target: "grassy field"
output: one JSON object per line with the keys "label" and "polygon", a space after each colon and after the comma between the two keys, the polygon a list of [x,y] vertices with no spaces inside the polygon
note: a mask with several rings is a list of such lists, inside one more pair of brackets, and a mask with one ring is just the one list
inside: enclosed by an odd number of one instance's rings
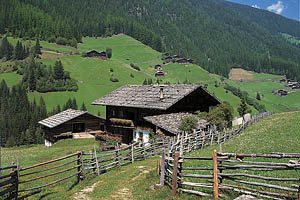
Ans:
{"label": "grassy field", "polygon": [[280,89],[286,89],[291,92],[290,88],[286,88],[285,84],[280,83],[281,76],[272,75],[268,74],[259,74],[255,73],[254,76],[256,79],[245,81],[234,81],[226,80],[225,82],[237,88],[240,88],[241,91],[247,91],[251,98],[256,98],[257,93],[259,93],[261,97],[260,103],[264,105],[268,111],[277,112],[282,112],[298,110],[300,109],[300,105],[299,101],[300,95],[300,91],[292,91],[288,96],[282,97],[278,95],[273,94],[272,92]]}
{"label": "grassy field", "polygon": [[13,73],[3,73],[5,74],[0,74],[0,83],[2,80],[6,80],[5,81],[10,88],[12,86],[18,84],[21,79],[21,76],[17,74]]}

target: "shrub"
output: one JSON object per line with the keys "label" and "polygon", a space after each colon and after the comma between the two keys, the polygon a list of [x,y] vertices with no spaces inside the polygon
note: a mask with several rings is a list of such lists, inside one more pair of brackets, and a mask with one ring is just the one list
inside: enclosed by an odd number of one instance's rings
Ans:
{"label": "shrub", "polygon": [[187,116],[183,117],[181,121],[179,126],[179,130],[187,132],[192,132],[192,130],[197,128],[197,119],[195,117],[191,116]]}
{"label": "shrub", "polygon": [[140,71],[140,67],[135,65],[132,63],[129,65],[134,69]]}
{"label": "shrub", "polygon": [[110,81],[113,82],[118,82],[120,81],[116,78],[110,77]]}

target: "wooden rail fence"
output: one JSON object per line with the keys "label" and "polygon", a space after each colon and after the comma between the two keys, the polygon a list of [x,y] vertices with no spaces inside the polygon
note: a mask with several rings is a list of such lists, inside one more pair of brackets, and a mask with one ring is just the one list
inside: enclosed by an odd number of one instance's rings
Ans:
{"label": "wooden rail fence", "polygon": [[[300,199],[300,153],[282,153],[274,152],[270,154],[247,154],[225,153],[218,153],[214,150],[211,157],[193,157],[179,156],[179,152],[175,152],[172,157],[166,157],[164,169],[165,173],[164,182],[171,187],[174,195],[179,191],[194,194],[201,196],[214,196],[214,199],[218,199],[226,190],[235,191],[233,192],[248,194],[259,197],[273,199]],[[287,173],[279,173],[283,171],[290,171]],[[282,163],[277,161],[282,159]],[[203,165],[206,167],[197,167]]]}
{"label": "wooden rail fence", "polygon": [[84,153],[83,164],[84,169],[86,172],[93,173],[99,175],[105,172],[114,168],[130,164],[138,160],[144,160],[150,157],[157,155],[161,155],[162,151],[168,146],[168,140],[161,140],[163,141],[158,141],[146,144],[136,142],[123,149],[118,149],[110,151],[100,152],[96,152],[96,148],[88,153]]}
{"label": "wooden rail fence", "polygon": [[17,199],[18,197],[18,169],[17,171],[18,166],[13,164],[13,165],[10,166],[0,167],[0,171],[5,173],[0,173],[2,174],[0,177],[0,197],[3,197],[3,199],[8,200],[13,199]]}

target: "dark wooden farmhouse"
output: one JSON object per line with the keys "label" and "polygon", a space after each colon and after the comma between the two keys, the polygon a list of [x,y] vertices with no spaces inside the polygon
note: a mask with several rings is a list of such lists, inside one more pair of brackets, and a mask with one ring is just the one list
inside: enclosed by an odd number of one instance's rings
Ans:
{"label": "dark wooden farmhouse", "polygon": [[124,85],[116,90],[94,101],[92,104],[106,106],[107,131],[116,134],[122,135],[122,142],[129,144],[138,135],[142,133],[143,137],[155,131],[152,123],[144,119],[144,117],[158,115],[174,113],[202,111],[209,111],[209,107],[217,105],[221,103],[218,99],[205,90],[201,85],[144,85],[140,86],[136,85]]}
{"label": "dark wooden farmhouse", "polygon": [[92,51],[89,51],[85,54],[87,54],[87,57],[93,57],[100,58],[104,60],[107,60],[107,56],[105,51],[99,52],[95,50],[90,50]]}
{"label": "dark wooden farmhouse", "polygon": [[89,138],[94,136],[92,134],[105,130],[105,119],[95,115],[91,114],[86,111],[82,111],[78,110],[69,109],[52,116],[38,122],[41,125],[45,132],[45,145],[50,147],[54,143],[61,139],[70,138]]}

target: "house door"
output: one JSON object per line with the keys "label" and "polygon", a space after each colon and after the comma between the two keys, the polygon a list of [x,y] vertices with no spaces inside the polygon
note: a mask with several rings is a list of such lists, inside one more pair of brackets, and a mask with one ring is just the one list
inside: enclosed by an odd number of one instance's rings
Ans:
{"label": "house door", "polygon": [[122,143],[129,144],[133,141],[133,130],[131,129],[123,129],[122,139]]}
{"label": "house door", "polygon": [[76,133],[81,132],[85,132],[85,123],[74,123],[73,126],[73,131],[71,132]]}

